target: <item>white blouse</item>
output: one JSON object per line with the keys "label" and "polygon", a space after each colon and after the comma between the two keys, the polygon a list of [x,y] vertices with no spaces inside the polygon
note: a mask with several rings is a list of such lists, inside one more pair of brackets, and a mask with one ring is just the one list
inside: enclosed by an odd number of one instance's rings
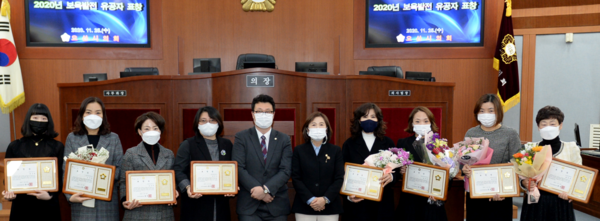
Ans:
{"label": "white blouse", "polygon": [[[580,153],[580,149],[576,144],[575,142],[565,142],[561,141],[561,147],[557,153],[552,155],[554,156],[553,157],[558,159],[567,161],[578,164],[578,165],[582,165],[582,158]],[[534,144],[539,145],[539,142],[529,142]]]}

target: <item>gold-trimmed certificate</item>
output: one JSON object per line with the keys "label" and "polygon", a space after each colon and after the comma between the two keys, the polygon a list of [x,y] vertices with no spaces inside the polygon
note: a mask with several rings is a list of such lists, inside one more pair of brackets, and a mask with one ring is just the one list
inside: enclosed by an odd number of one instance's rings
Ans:
{"label": "gold-trimmed certificate", "polygon": [[591,168],[555,158],[553,158],[546,174],[538,185],[539,189],[559,195],[561,192],[567,192],[568,198],[577,201],[584,203],[588,203],[591,195],[596,178],[598,173],[598,169]]}
{"label": "gold-trimmed certificate", "polygon": [[345,172],[342,189],[340,190],[340,194],[350,196],[354,195],[356,197],[374,201],[378,202],[381,201],[382,194],[383,190],[383,185],[380,184],[380,179],[384,174],[382,168],[374,167],[365,165],[350,163],[345,163]]}
{"label": "gold-trimmed certificate", "polygon": [[481,198],[492,198],[497,194],[501,197],[516,197],[520,196],[519,179],[515,172],[514,165],[510,162],[505,164],[477,165],[471,166],[471,176],[469,179],[469,183],[470,197],[474,199]]}
{"label": "gold-trimmed certificate", "polygon": [[126,201],[138,200],[141,205],[170,204],[176,203],[175,175],[173,170],[149,170],[145,171],[126,171]]}
{"label": "gold-trimmed certificate", "polygon": [[40,190],[50,192],[57,192],[59,188],[58,179],[58,163],[56,157],[42,157],[38,158],[4,158],[5,188],[6,191],[12,191],[17,194],[26,193],[31,193]]}
{"label": "gold-trimmed certificate", "polygon": [[190,192],[194,193],[199,193],[205,195],[221,195],[232,194],[234,195],[238,193],[238,184],[237,161],[190,161],[191,175],[190,174],[191,179]]}
{"label": "gold-trimmed certificate", "polygon": [[64,177],[63,192],[67,194],[75,194],[81,192],[82,196],[107,201],[111,201],[114,182],[115,170],[115,166],[84,161],[82,160],[67,159],[65,168]]}
{"label": "gold-trimmed certificate", "polygon": [[447,195],[447,191],[449,180],[449,169],[437,166],[415,162],[415,163],[408,165],[407,169],[404,175],[403,180],[402,191],[416,195],[427,197],[431,196],[438,200],[446,201]]}

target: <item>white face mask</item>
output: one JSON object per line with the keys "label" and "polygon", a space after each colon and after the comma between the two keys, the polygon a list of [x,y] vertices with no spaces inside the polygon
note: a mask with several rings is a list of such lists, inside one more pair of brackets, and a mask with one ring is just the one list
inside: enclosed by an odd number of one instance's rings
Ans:
{"label": "white face mask", "polygon": [[270,128],[273,122],[273,118],[274,114],[254,114],[255,118],[255,125],[262,129],[266,129]]}
{"label": "white face mask", "polygon": [[496,118],[495,114],[478,114],[478,120],[483,126],[488,127],[493,127],[495,124],[496,126]]}
{"label": "white face mask", "polygon": [[552,140],[556,138],[559,134],[560,132],[559,127],[551,126],[546,126],[540,130],[540,135],[543,139],[548,140]]}
{"label": "white face mask", "polygon": [[84,116],[83,121],[84,125],[90,129],[94,130],[95,129],[99,128],[102,124],[103,118],[100,117],[96,115],[89,115],[85,117]]}
{"label": "white face mask", "polygon": [[202,125],[198,125],[198,129],[202,135],[209,137],[215,135],[219,127],[219,125],[217,124],[206,123]]}
{"label": "white face mask", "polygon": [[160,137],[161,133],[157,131],[149,131],[142,134],[142,140],[146,143],[150,145],[154,145],[157,144],[160,139]]}
{"label": "white face mask", "polygon": [[309,128],[308,135],[312,140],[319,141],[323,141],[323,139],[327,137],[327,128]]}
{"label": "white face mask", "polygon": [[427,124],[429,125],[413,125],[413,130],[416,134],[424,136],[426,134],[430,131],[431,131],[431,124]]}

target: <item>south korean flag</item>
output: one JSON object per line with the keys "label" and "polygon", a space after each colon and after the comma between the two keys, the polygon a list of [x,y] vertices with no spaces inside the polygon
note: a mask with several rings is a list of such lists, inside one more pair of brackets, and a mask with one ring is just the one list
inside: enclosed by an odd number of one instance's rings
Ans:
{"label": "south korean flag", "polygon": [[0,106],[2,113],[7,114],[25,102],[24,89],[20,65],[14,40],[10,22],[10,6],[8,0],[2,0],[2,4],[0,10]]}

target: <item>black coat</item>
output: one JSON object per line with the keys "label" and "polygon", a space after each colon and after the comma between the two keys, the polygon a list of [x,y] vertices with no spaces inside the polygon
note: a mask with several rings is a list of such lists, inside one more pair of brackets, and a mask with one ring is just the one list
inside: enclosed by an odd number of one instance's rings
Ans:
{"label": "black coat", "polygon": [[[26,194],[16,194],[16,198],[12,200],[12,204],[10,216],[10,220],[43,220],[47,221],[56,220],[61,220],[61,216],[58,198],[62,189],[62,179],[59,179],[59,191],[48,193],[52,198],[49,200],[38,200],[35,196],[31,196]],[[62,165],[63,161],[64,144],[49,137],[35,136],[37,137],[25,137],[14,141],[9,144],[6,153],[5,158],[21,158],[44,157],[56,157],[58,161],[58,165]],[[62,168],[58,167],[59,174],[62,174]],[[34,146],[36,141],[38,141],[38,146]],[[38,140],[43,139],[42,142]]]}
{"label": "black coat", "polygon": [[[344,162],[341,147],[327,143],[322,145],[317,157],[312,143],[308,142],[295,147],[292,160],[292,180],[296,193],[292,208],[292,212],[310,215],[328,215],[339,214],[343,212],[341,201],[339,193],[343,183],[344,175]],[[314,210],[306,202],[313,197],[324,197],[329,199],[330,203],[325,205],[325,210],[318,212]]]}
{"label": "black coat", "polygon": [[[386,221],[393,220],[394,216],[394,193],[393,186],[400,177],[399,169],[395,169],[393,175],[393,182],[385,186],[382,194],[382,198],[380,202],[366,200],[356,203],[351,202],[345,197],[343,198],[344,212],[342,220],[360,220],[384,220]],[[360,164],[364,164],[364,161],[369,155],[377,153],[381,150],[386,150],[395,146],[394,142],[388,137],[381,139],[377,137],[370,152],[361,134],[355,138],[350,138],[344,142],[342,150],[345,162]]]}
{"label": "black coat", "polygon": [[[213,220],[214,215],[215,203],[216,201],[216,210],[217,220],[222,221],[230,221],[230,208],[229,199],[232,197],[225,197],[222,195],[204,195],[197,199],[192,199],[188,197],[187,193],[182,189],[181,200],[181,220]],[[177,181],[179,183],[185,179],[189,179],[190,171],[190,161],[212,161],[212,159],[205,140],[202,136],[196,136],[187,139],[180,144],[180,149],[187,148],[189,154],[187,163],[177,164],[178,162],[174,165]],[[225,138],[217,137],[219,152],[219,161],[231,161],[232,153],[232,142]],[[221,154],[224,149],[225,151],[225,155]],[[178,151],[178,159],[180,156],[180,152]]]}
{"label": "black coat", "polygon": [[[440,206],[434,205],[428,203],[428,198],[421,196],[403,192],[401,192],[398,206],[396,210],[396,220],[417,221],[440,221],[447,220],[446,210],[444,205]],[[422,162],[422,159],[420,158],[412,144],[416,139],[415,135],[401,139],[399,139],[397,145],[398,148],[403,148],[412,154],[414,162]]]}

